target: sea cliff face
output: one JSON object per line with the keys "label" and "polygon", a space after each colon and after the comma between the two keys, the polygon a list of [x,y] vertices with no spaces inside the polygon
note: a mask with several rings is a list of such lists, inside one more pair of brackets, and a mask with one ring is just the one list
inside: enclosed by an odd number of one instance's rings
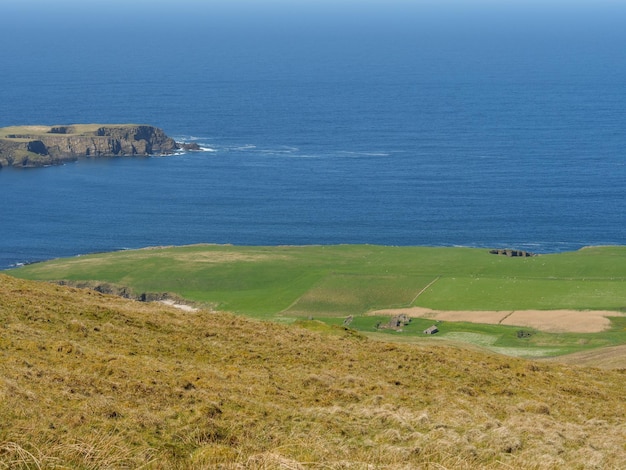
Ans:
{"label": "sea cliff face", "polygon": [[0,129],[0,166],[27,167],[37,167],[58,164],[69,161],[73,161],[81,157],[93,157],[167,155],[180,148],[177,143],[160,129],[149,125],[117,124],[110,125],[83,124],[63,126],[14,126]]}

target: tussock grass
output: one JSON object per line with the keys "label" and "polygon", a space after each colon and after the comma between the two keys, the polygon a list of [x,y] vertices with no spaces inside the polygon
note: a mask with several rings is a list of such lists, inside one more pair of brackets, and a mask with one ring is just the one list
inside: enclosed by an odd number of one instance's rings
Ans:
{"label": "tussock grass", "polygon": [[288,326],[206,311],[188,313],[160,304],[146,304],[79,289],[0,276],[0,468],[179,468],[338,469],[388,468],[520,468],[524,469],[619,468],[626,467],[626,405],[623,400],[623,372],[579,368],[501,357],[459,347],[391,344],[367,339],[348,330],[308,321]]}

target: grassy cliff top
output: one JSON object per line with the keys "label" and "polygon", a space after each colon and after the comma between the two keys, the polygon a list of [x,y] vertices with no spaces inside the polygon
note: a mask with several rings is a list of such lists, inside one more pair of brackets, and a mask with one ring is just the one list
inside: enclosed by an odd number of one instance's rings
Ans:
{"label": "grassy cliff top", "polygon": [[[356,314],[374,309],[415,306],[446,310],[586,309],[619,310],[626,307],[626,246],[591,247],[573,252],[550,254],[527,258],[515,258],[490,254],[488,249],[445,247],[402,247],[367,245],[270,246],[192,245],[175,247],[162,247],[94,254],[33,264],[11,271],[15,276],[43,280],[97,280],[127,285],[141,291],[173,291],[191,300],[215,304],[230,311],[260,315],[297,310],[304,316],[321,313]],[[360,295],[350,297],[357,290]]]}
{"label": "grassy cliff top", "polygon": [[623,399],[623,372],[569,367],[503,357],[472,350],[432,344],[427,346],[401,345],[368,340],[351,331],[306,320],[290,326],[205,311],[190,313],[160,304],[139,303],[94,292],[0,276],[0,468],[221,468],[450,468],[616,468],[626,467],[626,403]]}
{"label": "grassy cliff top", "polygon": [[21,139],[25,139],[29,140],[46,135],[54,134],[78,136],[85,136],[94,135],[100,128],[128,128],[137,127],[137,124],[73,124],[71,125],[59,125],[49,126],[39,125],[13,126],[0,128],[0,138]]}

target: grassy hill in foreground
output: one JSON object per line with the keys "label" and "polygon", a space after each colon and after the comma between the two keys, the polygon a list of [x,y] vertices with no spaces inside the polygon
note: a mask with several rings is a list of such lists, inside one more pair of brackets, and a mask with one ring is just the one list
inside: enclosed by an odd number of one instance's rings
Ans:
{"label": "grassy hill in foreground", "polygon": [[351,331],[308,320],[288,326],[202,310],[191,313],[158,304],[136,302],[82,290],[0,276],[0,468],[221,468],[391,468],[527,468],[531,469],[580,468],[626,468],[626,409],[623,371],[605,371],[533,362],[447,346],[391,344],[367,339]]}
{"label": "grassy hill in foreground", "polygon": [[[170,292],[212,308],[287,323],[311,317],[329,324],[341,325],[346,317],[353,316],[351,327],[369,335],[377,335],[397,341],[437,341],[441,338],[471,343],[512,356],[547,357],[626,344],[626,247],[595,247],[572,252],[525,258],[512,258],[490,254],[484,249],[415,247],[389,247],[364,245],[256,247],[195,245],[104,253],[34,264],[10,271],[14,276],[43,280],[66,280],[94,285],[105,283],[127,287],[137,294]],[[390,320],[376,310],[413,307],[469,312],[462,318],[454,320],[440,317],[415,318],[400,331],[376,328]],[[431,318],[444,319],[436,338],[425,339],[422,331],[434,323]],[[558,312],[554,309],[601,310],[606,312]],[[496,315],[483,315],[481,311],[495,311]],[[623,354],[618,366],[626,367]],[[586,331],[586,322],[592,322]]]}

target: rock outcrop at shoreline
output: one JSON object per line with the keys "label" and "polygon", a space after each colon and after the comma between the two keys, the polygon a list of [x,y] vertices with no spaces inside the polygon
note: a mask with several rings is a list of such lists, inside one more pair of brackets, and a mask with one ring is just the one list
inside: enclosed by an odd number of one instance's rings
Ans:
{"label": "rock outcrop at shoreline", "polygon": [[0,129],[0,166],[27,167],[38,167],[59,164],[76,160],[80,157],[97,157],[167,155],[184,148],[167,135],[159,128],[147,125],[121,124],[100,125],[95,123],[61,126],[14,126]]}
{"label": "rock outcrop at shoreline", "polygon": [[491,254],[502,255],[510,257],[532,257],[537,256],[535,253],[527,252],[523,250],[505,249],[492,249],[488,252]]}

